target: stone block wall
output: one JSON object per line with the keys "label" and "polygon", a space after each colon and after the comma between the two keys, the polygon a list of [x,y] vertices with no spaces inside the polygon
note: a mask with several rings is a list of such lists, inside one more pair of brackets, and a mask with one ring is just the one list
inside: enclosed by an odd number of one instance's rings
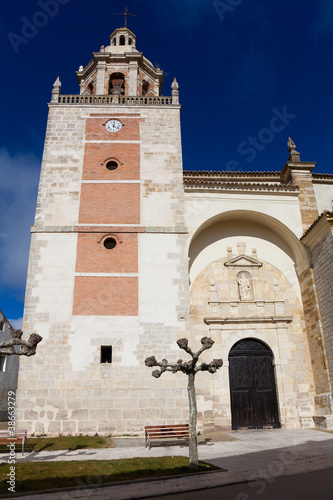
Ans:
{"label": "stone block wall", "polygon": [[333,388],[333,310],[332,306],[333,298],[333,234],[331,229],[324,238],[313,249],[312,254],[318,299],[320,309],[325,340],[326,352],[331,384]]}
{"label": "stone block wall", "polygon": [[[321,315],[318,303],[315,283],[312,269],[307,268],[300,274],[299,279],[301,288],[304,313],[306,324],[306,328],[310,352],[316,391],[316,398],[320,400],[322,395],[326,396],[330,388],[328,378],[328,373],[325,349],[321,320]],[[322,412],[327,412],[320,403],[318,411]]]}
{"label": "stone block wall", "polygon": [[[332,415],[333,411],[332,391],[333,383],[333,312],[332,307],[333,293],[332,289],[333,271],[333,237],[331,223],[331,216],[324,214],[303,239],[304,242],[310,250],[313,266],[313,282],[311,287],[307,286],[307,291],[309,298],[307,312],[313,317],[316,313],[315,303],[321,314],[317,314],[315,320],[316,329],[313,328],[313,337],[312,341],[314,352],[321,356],[319,360],[314,359],[315,372],[320,381],[324,385],[322,388],[322,394],[318,394],[318,415]],[[316,293],[316,297],[311,299],[311,293]],[[312,237],[316,231],[317,239]]]}
{"label": "stone block wall", "polygon": [[[144,366],[144,359],[150,355],[176,361],[180,355],[175,340],[186,335],[189,322],[188,277],[183,202],[179,107],[123,107],[63,106],[53,105],[50,111],[42,168],[35,225],[32,235],[24,318],[25,333],[37,332],[44,337],[36,356],[23,361],[19,380],[17,419],[30,432],[52,434],[100,433],[107,434],[142,434],[145,424],[186,422],[188,413],[186,377],[165,374],[159,381],[151,376],[151,370]],[[117,139],[105,133],[103,125],[110,117],[118,117],[124,122],[124,136]],[[112,256],[102,245],[103,238],[109,235],[117,239],[118,244]],[[112,346],[112,363],[101,363],[101,346]],[[108,157],[119,159],[119,169],[107,171],[105,161]],[[86,215],[82,215],[87,198],[90,204]],[[107,205],[110,192],[112,197],[115,208]],[[95,219],[102,209],[107,219]],[[126,209],[129,219],[119,219]]]}

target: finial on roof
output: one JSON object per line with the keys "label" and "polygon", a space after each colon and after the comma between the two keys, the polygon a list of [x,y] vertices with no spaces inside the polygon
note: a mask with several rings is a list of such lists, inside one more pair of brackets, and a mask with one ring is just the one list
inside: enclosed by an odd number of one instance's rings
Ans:
{"label": "finial on roof", "polygon": [[174,79],[171,86],[172,90],[177,90],[179,89],[179,85],[175,77]]}
{"label": "finial on roof", "polygon": [[53,85],[53,88],[57,88],[57,87],[61,88],[61,84],[59,76],[58,76],[56,80]]}
{"label": "finial on roof", "polygon": [[295,162],[300,162],[300,153],[296,151],[296,145],[293,140],[292,140],[289,136],[287,145],[290,153],[288,160],[288,161]]}
{"label": "finial on roof", "polygon": [[287,145],[288,147],[289,152],[295,151],[296,150],[296,146],[292,139],[289,137]]}
{"label": "finial on roof", "polygon": [[53,85],[51,101],[51,103],[57,103],[59,102],[59,98],[61,87],[61,83],[59,77],[59,75]]}
{"label": "finial on roof", "polygon": [[79,70],[80,72],[83,71],[83,67],[84,66],[80,65]]}
{"label": "finial on roof", "polygon": [[172,90],[172,104],[178,105],[179,103],[179,86],[177,81],[175,77],[174,79],[171,86]]}

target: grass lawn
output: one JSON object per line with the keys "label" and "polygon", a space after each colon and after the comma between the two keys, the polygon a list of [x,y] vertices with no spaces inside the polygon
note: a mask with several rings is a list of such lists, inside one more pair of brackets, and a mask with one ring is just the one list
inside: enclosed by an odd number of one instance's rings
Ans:
{"label": "grass lawn", "polygon": [[[72,450],[76,450],[92,448],[114,448],[115,444],[112,438],[99,436],[62,436],[58,437],[46,437],[32,438],[28,437],[26,447],[27,452],[36,451],[34,452],[43,451]],[[8,449],[5,444],[0,444],[0,453],[7,451],[8,453]],[[18,453],[21,451],[22,447],[19,442],[16,446],[16,452]]]}
{"label": "grass lawn", "polygon": [[[15,467],[16,485],[15,492],[20,493],[47,489],[72,487],[81,488],[119,481],[139,479],[179,474],[186,474],[190,473],[188,457],[160,457],[158,458],[138,458],[104,461],[91,460],[81,461],[30,462],[22,463],[16,463]],[[3,462],[0,466],[0,494],[8,493],[9,485],[5,482],[8,480],[9,464]],[[219,469],[212,465],[200,462],[200,472]]]}

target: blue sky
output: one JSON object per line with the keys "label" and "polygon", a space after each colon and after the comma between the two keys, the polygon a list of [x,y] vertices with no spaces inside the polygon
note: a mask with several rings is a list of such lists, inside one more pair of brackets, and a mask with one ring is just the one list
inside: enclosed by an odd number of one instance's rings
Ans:
{"label": "blue sky", "polygon": [[22,316],[31,226],[33,222],[39,174],[47,116],[47,108],[53,83],[59,74],[62,84],[62,93],[78,94],[75,71],[89,62],[92,52],[107,44],[110,33],[121,25],[122,19],[113,13],[123,11],[126,5],[137,16],[129,18],[129,27],[137,36],[137,48],[156,65],[165,71],[164,95],[171,95],[171,82],[175,76],[179,83],[182,108],[182,132],[184,169],[192,170],[280,171],[288,157],[286,143],[289,135],[295,142],[303,161],[318,161],[316,172],[333,173],[332,156],[333,6],[331,0],[271,0],[267,3],[260,0],[153,0],[101,1],[87,2],[75,0],[18,0],[14,3],[3,3],[0,14],[2,73],[0,83],[2,96],[0,158],[0,307],[16,327]]}

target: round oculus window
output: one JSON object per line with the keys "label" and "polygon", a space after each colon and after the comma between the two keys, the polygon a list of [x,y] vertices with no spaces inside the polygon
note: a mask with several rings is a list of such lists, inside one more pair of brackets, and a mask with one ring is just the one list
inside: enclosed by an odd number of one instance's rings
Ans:
{"label": "round oculus window", "polygon": [[107,237],[104,241],[103,243],[105,248],[109,250],[114,249],[116,247],[117,243],[116,239],[112,237]]}
{"label": "round oculus window", "polygon": [[117,169],[118,165],[119,164],[115,161],[113,160],[106,162],[106,168],[109,170],[113,170]]}

